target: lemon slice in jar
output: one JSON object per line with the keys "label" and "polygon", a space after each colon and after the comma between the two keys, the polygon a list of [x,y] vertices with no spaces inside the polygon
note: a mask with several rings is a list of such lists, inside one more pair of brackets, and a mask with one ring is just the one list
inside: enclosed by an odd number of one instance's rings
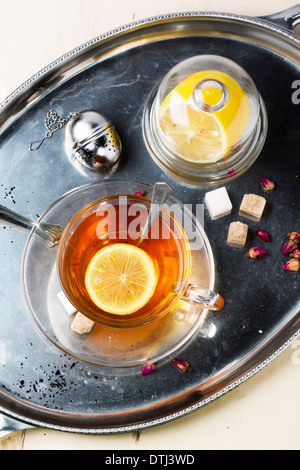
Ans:
{"label": "lemon slice in jar", "polygon": [[[180,157],[188,161],[202,163],[216,162],[228,155],[238,144],[248,124],[251,106],[247,94],[235,80],[227,74],[217,71],[202,71],[191,75],[178,84],[165,98],[159,109],[158,119],[162,135],[169,148]],[[224,105],[214,111],[206,111],[198,106],[194,98],[194,92],[197,85],[204,80],[223,84],[228,94],[228,99]],[[212,107],[220,101],[221,97],[219,88],[211,86],[205,89],[202,96],[203,101],[208,107]]]}
{"label": "lemon slice in jar", "polygon": [[106,312],[119,315],[126,315],[134,313],[146,304],[151,298],[154,293],[157,284],[158,278],[154,264],[150,256],[144,251],[136,246],[120,243],[116,243],[105,247],[98,251],[91,260],[86,271],[85,278],[85,283],[89,296],[96,306]]}

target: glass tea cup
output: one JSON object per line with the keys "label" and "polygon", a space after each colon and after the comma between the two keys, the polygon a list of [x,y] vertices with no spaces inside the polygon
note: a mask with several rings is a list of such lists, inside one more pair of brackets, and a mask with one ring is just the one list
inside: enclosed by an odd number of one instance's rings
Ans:
{"label": "glass tea cup", "polygon": [[[147,324],[167,314],[182,300],[199,306],[199,312],[203,309],[219,310],[225,304],[222,296],[206,287],[197,286],[197,271],[201,271],[201,256],[195,256],[195,251],[200,253],[204,242],[199,222],[184,205],[172,198],[172,205],[168,206],[168,200],[152,224],[147,237],[143,238],[142,244],[139,243],[142,231],[148,216],[151,202],[147,197],[125,194],[105,197],[89,204],[79,211],[68,224],[62,236],[57,255],[57,270],[61,288],[68,299],[77,310],[87,317],[100,324],[110,327],[122,328],[139,327]],[[139,246],[151,259],[157,275],[157,284],[154,292],[145,305],[130,314],[117,314],[106,311],[95,304],[85,283],[86,272],[91,261],[100,250],[116,244]]]}

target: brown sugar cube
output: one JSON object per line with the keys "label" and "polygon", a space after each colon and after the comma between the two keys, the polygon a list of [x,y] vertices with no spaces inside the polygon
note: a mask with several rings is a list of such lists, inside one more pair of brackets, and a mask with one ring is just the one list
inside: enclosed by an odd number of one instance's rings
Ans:
{"label": "brown sugar cube", "polygon": [[73,320],[71,325],[71,329],[79,334],[86,334],[90,332],[94,326],[95,322],[91,320],[79,312],[78,312]]}
{"label": "brown sugar cube", "polygon": [[264,210],[266,202],[265,198],[261,196],[253,194],[245,194],[242,201],[240,208],[239,215],[246,217],[253,220],[258,221],[260,220]]}
{"label": "brown sugar cube", "polygon": [[230,225],[228,235],[227,242],[230,246],[235,247],[242,247],[245,245],[248,231],[248,225],[240,222],[232,222]]}

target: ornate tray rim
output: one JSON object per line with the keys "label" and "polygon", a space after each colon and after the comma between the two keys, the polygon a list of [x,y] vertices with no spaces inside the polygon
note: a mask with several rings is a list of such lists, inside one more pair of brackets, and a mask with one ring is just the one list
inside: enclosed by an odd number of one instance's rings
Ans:
{"label": "ornate tray rim", "polygon": [[[130,23],[112,30],[92,39],[70,51],[48,65],[27,80],[8,96],[0,105],[0,116],[5,114],[22,93],[29,89],[47,74],[56,70],[72,61],[79,54],[97,44],[136,29],[149,26],[155,23],[185,19],[205,19],[231,21],[235,21],[252,26],[258,26],[267,31],[278,34],[280,38],[289,42],[296,47],[300,47],[300,38],[279,23],[274,23],[271,16],[262,18],[241,16],[229,13],[193,11],[159,15]],[[210,396],[205,397],[191,406],[184,407],[178,411],[162,417],[145,422],[127,426],[100,428],[67,427],[29,418],[15,411],[10,411],[1,404],[0,411],[3,415],[3,419],[8,418],[8,433],[23,427],[43,427],[55,430],[91,434],[116,434],[136,431],[166,423],[197,410],[228,392],[247,380],[261,370],[287,349],[300,333],[298,328],[290,337],[286,338],[281,346],[269,352],[268,356],[259,364],[252,364],[246,373],[238,377],[231,383]],[[299,17],[300,4],[286,11],[290,19]],[[32,105],[36,100],[32,100],[28,105]],[[298,313],[299,309],[295,308],[294,314]],[[9,124],[7,117],[4,123]],[[15,424],[13,419],[18,420]]]}
{"label": "ornate tray rim", "polygon": [[[135,29],[139,29],[156,23],[188,18],[189,19],[207,19],[216,20],[221,19],[227,21],[237,21],[254,26],[261,26],[262,28],[276,33],[287,40],[292,42],[296,46],[300,46],[300,37],[298,37],[291,31],[280,25],[280,21],[275,19],[277,15],[272,15],[268,17],[250,17],[229,13],[197,11],[181,12],[169,14],[164,14],[132,22],[109,31],[98,36],[84,43],[73,49],[49,64],[36,73],[22,84],[0,103],[0,116],[22,92],[23,93],[40,79],[50,72],[54,71],[61,66],[65,65],[80,53],[97,44]],[[281,13],[285,20],[291,18],[297,22],[300,8],[300,4]]]}

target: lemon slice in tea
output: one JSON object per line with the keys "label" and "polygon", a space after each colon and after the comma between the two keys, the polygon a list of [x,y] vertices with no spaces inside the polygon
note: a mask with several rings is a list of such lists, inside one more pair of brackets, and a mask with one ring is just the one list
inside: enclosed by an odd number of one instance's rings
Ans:
{"label": "lemon slice in tea", "polygon": [[153,262],[150,256],[144,251],[136,246],[121,243],[117,243],[105,247],[98,251],[91,260],[86,271],[85,278],[85,282],[86,288],[93,302],[101,309],[109,313],[120,315],[125,315],[134,313],[146,304],[152,296],[155,290],[158,279],[157,273]]}

